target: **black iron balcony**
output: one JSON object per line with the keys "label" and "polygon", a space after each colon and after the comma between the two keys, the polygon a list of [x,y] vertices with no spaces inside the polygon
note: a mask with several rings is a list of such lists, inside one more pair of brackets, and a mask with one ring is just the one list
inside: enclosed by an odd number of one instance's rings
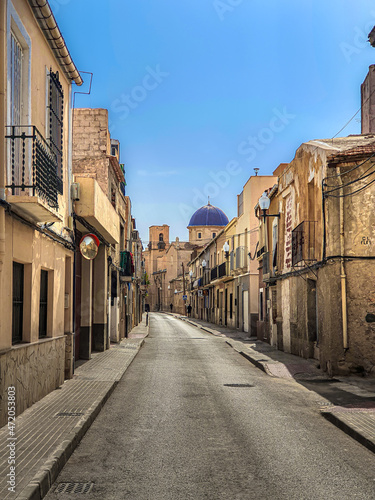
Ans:
{"label": "black iron balcony", "polygon": [[11,171],[11,183],[5,186],[11,190],[12,195],[17,195],[23,193],[33,196],[38,196],[46,201],[51,208],[58,209],[58,193],[63,193],[63,185],[62,180],[58,175],[58,164],[56,156],[46,141],[35,126],[31,126],[7,126],[7,135],[5,136],[8,142]]}
{"label": "black iron balcony", "polygon": [[304,221],[299,224],[292,232],[292,264],[293,266],[303,261],[309,262],[310,261],[314,261],[316,259],[315,252],[315,221]]}
{"label": "black iron balcony", "polygon": [[226,276],[226,262],[224,262],[218,266],[218,278],[225,276]]}
{"label": "black iron balcony", "polygon": [[218,275],[217,273],[218,269],[216,266],[215,267],[211,269],[211,281],[215,281],[213,280],[217,279]]}

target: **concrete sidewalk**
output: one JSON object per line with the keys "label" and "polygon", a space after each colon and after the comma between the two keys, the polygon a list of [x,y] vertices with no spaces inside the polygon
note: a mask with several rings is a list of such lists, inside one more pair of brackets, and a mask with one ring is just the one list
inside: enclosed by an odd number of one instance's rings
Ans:
{"label": "concrete sidewalk", "polygon": [[227,328],[197,319],[188,318],[177,314],[172,315],[191,324],[211,334],[225,338],[226,343],[247,359],[255,366],[271,376],[275,377],[292,379],[321,396],[321,415],[375,453],[375,375],[370,377],[353,376],[332,378],[318,368],[317,360],[304,359],[294,355],[280,351],[266,343],[260,341],[255,338],[249,338],[247,333]]}
{"label": "concrete sidewalk", "polygon": [[[15,428],[4,427],[0,429],[0,499],[38,500],[44,497],[59,473],[125,372],[143,344],[148,332],[144,317],[143,321],[131,331],[130,337],[117,344],[112,344],[110,349],[101,353],[95,353],[92,358],[77,369],[73,378],[32,406],[15,419]],[[8,489],[12,486],[13,474],[15,474],[15,492]],[[15,472],[11,469],[14,459],[16,466]]]}

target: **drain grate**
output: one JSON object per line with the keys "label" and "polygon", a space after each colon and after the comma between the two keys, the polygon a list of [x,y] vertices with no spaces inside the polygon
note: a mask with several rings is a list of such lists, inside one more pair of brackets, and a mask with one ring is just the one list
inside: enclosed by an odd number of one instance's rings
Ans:
{"label": "drain grate", "polygon": [[76,417],[81,416],[85,413],[79,412],[61,412],[56,414],[57,417]]}
{"label": "drain grate", "polygon": [[249,387],[254,387],[253,385],[244,383],[232,383],[230,384],[224,384],[225,387],[244,387],[242,388]]}
{"label": "drain grate", "polygon": [[55,488],[55,493],[66,493],[81,494],[85,494],[90,493],[93,487],[94,483],[92,482],[65,482],[63,483],[59,483],[56,489]]}

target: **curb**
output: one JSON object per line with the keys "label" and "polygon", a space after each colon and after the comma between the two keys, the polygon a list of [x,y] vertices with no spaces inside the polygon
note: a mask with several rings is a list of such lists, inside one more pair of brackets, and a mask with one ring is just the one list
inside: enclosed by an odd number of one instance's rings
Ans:
{"label": "curb", "polygon": [[[144,344],[144,339],[142,339],[136,352],[119,379],[114,381],[108,390],[89,412],[65,438],[48,458],[46,462],[33,478],[17,497],[17,500],[42,500],[47,494],[56,480],[59,474],[82,439],[91,426],[123,376]],[[148,337],[150,320],[147,327],[147,335]]]}
{"label": "curb", "polygon": [[23,490],[19,496],[17,496],[17,500],[40,500],[46,496],[52,485],[77,446],[88,430],[117,385],[119,381],[115,381],[103,397],[90,412],[83,421],[77,424],[76,428],[66,436],[63,442],[59,445],[40,470]]}
{"label": "curb", "polygon": [[341,430],[361,444],[375,454],[375,443],[367,438],[360,432],[351,427],[340,419],[339,417],[332,412],[323,410],[321,413],[322,416]]}

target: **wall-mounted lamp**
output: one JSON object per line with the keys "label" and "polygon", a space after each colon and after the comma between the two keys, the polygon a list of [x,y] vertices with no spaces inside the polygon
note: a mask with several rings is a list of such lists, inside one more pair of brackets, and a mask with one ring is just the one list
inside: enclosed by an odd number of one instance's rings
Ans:
{"label": "wall-mounted lamp", "polygon": [[205,259],[203,259],[201,265],[202,263],[202,267],[205,268],[207,264]]}
{"label": "wall-mounted lamp", "polygon": [[259,201],[259,206],[263,213],[263,220],[265,224],[266,217],[280,217],[280,213],[276,214],[266,214],[266,212],[269,208],[270,204],[270,200],[266,193],[265,191],[260,198]]}
{"label": "wall-mounted lamp", "polygon": [[225,253],[225,257],[228,258],[229,256],[229,250],[230,248],[228,242],[226,241],[223,246],[223,250]]}
{"label": "wall-mounted lamp", "polygon": [[178,290],[176,288],[174,291],[174,294],[177,294],[178,292]]}

